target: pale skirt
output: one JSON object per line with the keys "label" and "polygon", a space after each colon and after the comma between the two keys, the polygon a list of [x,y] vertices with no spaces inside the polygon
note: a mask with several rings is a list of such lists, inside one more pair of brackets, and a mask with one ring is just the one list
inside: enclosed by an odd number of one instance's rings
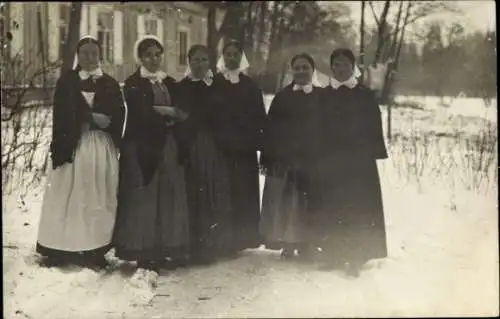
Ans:
{"label": "pale skirt", "polygon": [[117,189],[119,168],[118,161],[118,153],[109,134],[101,131],[86,131],[82,135],[76,149],[73,163],[67,163],[53,170],[49,165],[46,188],[44,195],[38,234],[38,244],[46,248],[69,252],[80,252],[93,250],[109,245],[111,241],[115,222],[117,203]]}

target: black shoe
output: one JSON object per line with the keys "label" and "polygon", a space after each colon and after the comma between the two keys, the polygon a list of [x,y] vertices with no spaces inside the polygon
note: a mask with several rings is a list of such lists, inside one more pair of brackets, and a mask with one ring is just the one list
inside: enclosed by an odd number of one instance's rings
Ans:
{"label": "black shoe", "polygon": [[154,261],[149,261],[149,260],[147,261],[138,261],[137,266],[139,268],[140,268],[157,272],[158,274],[159,272],[159,263]]}
{"label": "black shoe", "polygon": [[287,250],[286,248],[282,250],[280,257],[283,260],[289,260],[293,258],[294,256],[294,250],[288,249]]}
{"label": "black shoe", "polygon": [[46,268],[57,267],[61,267],[66,266],[70,263],[68,261],[62,258],[50,257],[45,257],[39,262],[39,266],[42,267]]}
{"label": "black shoe", "polygon": [[83,266],[94,270],[98,271],[109,268],[110,265],[104,256],[93,256],[88,258],[84,261],[84,262]]}

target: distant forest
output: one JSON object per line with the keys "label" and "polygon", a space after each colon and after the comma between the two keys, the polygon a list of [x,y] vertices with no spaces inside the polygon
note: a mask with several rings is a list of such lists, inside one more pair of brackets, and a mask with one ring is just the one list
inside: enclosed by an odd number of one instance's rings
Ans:
{"label": "distant forest", "polygon": [[462,92],[471,97],[495,97],[497,93],[497,61],[496,50],[497,44],[496,31],[486,32],[479,32],[466,34],[463,27],[458,24],[453,25],[448,31],[443,31],[439,23],[431,24],[423,39],[423,46],[420,44],[420,51],[415,43],[405,43],[402,48],[401,59],[394,89],[397,94],[412,95],[455,96]]}

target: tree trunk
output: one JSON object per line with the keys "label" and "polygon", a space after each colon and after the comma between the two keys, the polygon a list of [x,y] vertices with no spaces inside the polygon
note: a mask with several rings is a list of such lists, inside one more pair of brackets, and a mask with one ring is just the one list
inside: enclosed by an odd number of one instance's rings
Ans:
{"label": "tree trunk", "polygon": [[[393,67],[394,73],[392,71],[388,81],[385,85],[387,92],[387,96],[390,96],[391,91],[394,81],[398,67],[403,41],[404,43],[404,36],[408,20],[410,15],[410,10],[413,3],[409,2],[406,10],[404,22],[401,32],[401,35],[399,41],[395,59],[393,63],[394,63]],[[392,119],[391,104],[393,103],[388,103],[388,110],[387,133],[387,137],[390,142],[392,135],[391,133],[392,127]]]}
{"label": "tree trunk", "polygon": [[82,6],[82,2],[71,2],[71,9],[68,33],[64,47],[63,56],[63,63],[61,73],[65,73],[73,68],[74,59],[76,51],[76,47],[79,40],[80,25],[81,17]]}
{"label": "tree trunk", "polygon": [[365,32],[365,10],[366,2],[363,0],[361,2],[361,11],[360,32],[360,44],[359,55],[359,59],[361,66],[361,74],[360,81],[362,85],[364,81],[364,70],[366,69],[365,62],[364,44]]}
{"label": "tree trunk", "polygon": [[210,68],[214,73],[216,70],[217,47],[220,40],[218,34],[216,24],[216,15],[217,7],[212,3],[208,3],[207,27],[207,43],[209,51]]}
{"label": "tree trunk", "polygon": [[249,61],[251,63],[253,62],[254,48],[255,42],[254,37],[256,29],[256,21],[257,19],[255,11],[256,11],[256,7],[253,2],[249,2],[248,7],[245,30],[245,35],[244,39],[245,39],[244,45],[246,54]]}
{"label": "tree trunk", "polygon": [[263,59],[261,47],[263,45],[266,31],[266,20],[268,8],[268,1],[261,1],[259,8],[259,16],[258,27],[259,31],[257,39],[257,43],[255,43],[253,58],[252,64],[255,65],[255,69],[261,69],[263,65]]}
{"label": "tree trunk", "polygon": [[[398,41],[399,32],[401,27],[400,25],[402,16],[403,8],[403,2],[401,1],[400,3],[396,21],[396,27],[391,44],[388,58],[394,59],[396,51],[396,48]],[[392,63],[387,65],[387,69],[384,80],[384,84],[382,90],[381,99],[381,103],[386,104],[389,102],[389,90],[388,90],[391,79],[393,72],[394,64]]]}
{"label": "tree trunk", "polygon": [[390,6],[390,2],[391,1],[387,0],[385,2],[383,11],[380,20],[380,24],[378,30],[378,43],[376,53],[375,52],[374,64],[378,63],[381,55],[382,49],[385,43],[385,32],[387,24],[387,18]]}

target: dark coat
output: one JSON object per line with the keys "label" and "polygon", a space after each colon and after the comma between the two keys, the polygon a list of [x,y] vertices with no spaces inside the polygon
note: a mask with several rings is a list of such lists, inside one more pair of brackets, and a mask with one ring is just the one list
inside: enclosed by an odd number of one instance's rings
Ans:
{"label": "dark coat", "polygon": [[234,84],[229,81],[221,74],[217,74],[214,78],[214,88],[216,99],[214,118],[214,138],[217,144],[223,152],[227,164],[229,180],[232,212],[231,221],[233,232],[236,236],[232,240],[233,250],[239,250],[258,247],[260,243],[258,227],[260,216],[259,187],[259,173],[257,151],[262,150],[262,134],[266,117],[266,113],[261,90],[251,78],[243,74],[239,75],[240,82]]}
{"label": "dark coat", "polygon": [[240,74],[240,83],[233,84],[224,78],[223,74],[216,74],[214,78],[214,89],[216,96],[216,105],[214,138],[223,150],[227,152],[255,152],[262,149],[262,132],[266,117],[266,113],[261,90],[251,78],[244,74]]}
{"label": "dark coat", "polygon": [[312,233],[319,245],[337,255],[336,259],[364,262],[372,258],[387,257],[384,217],[381,190],[376,160],[388,158],[382,131],[381,113],[373,92],[361,85],[351,89],[342,86],[336,90],[330,87],[324,88],[319,113],[320,138],[316,153],[316,164],[309,167],[314,168],[311,181],[312,191],[309,197],[310,209],[312,213],[311,219]]}
{"label": "dark coat", "polygon": [[96,80],[96,93],[92,110],[81,93],[81,83],[77,71],[71,70],[61,76],[57,82],[54,97],[53,124],[53,130],[51,146],[51,156],[54,169],[62,165],[73,161],[78,141],[81,139],[83,124],[92,122],[91,112],[102,113],[111,117],[111,124],[102,131],[109,133],[116,147],[119,148],[121,143],[121,136],[124,118],[124,110],[123,101],[118,82],[110,76],[106,74]]}
{"label": "dark coat", "polygon": [[[150,81],[140,76],[140,71],[138,70],[125,80],[124,93],[128,108],[128,121],[125,136],[125,142],[133,142],[137,144],[137,154],[139,162],[144,178],[144,184],[149,184],[157,168],[163,149],[167,132],[174,129],[166,126],[167,116],[163,116],[159,114],[153,109],[154,97],[152,86]],[[177,85],[174,79],[170,77],[166,77],[163,82],[166,86],[171,96],[173,105],[178,104]]]}
{"label": "dark coat", "polygon": [[178,125],[176,129],[176,136],[179,141],[179,153],[182,161],[185,161],[195,139],[197,134],[200,129],[205,129],[213,133],[216,127],[215,119],[216,105],[216,94],[212,87],[208,87],[203,81],[193,81],[188,78],[184,78],[177,84],[177,93],[179,100],[179,107],[190,115],[188,119]]}
{"label": "dark coat", "polygon": [[293,84],[290,84],[277,94],[272,101],[266,121],[264,132],[264,147],[261,157],[261,164],[266,168],[267,174],[284,173],[286,169],[302,170],[308,165],[312,154],[315,152],[315,145],[318,141],[317,122],[318,104],[320,101],[322,88],[318,87],[314,87],[312,92],[308,94],[301,91],[292,91]]}

